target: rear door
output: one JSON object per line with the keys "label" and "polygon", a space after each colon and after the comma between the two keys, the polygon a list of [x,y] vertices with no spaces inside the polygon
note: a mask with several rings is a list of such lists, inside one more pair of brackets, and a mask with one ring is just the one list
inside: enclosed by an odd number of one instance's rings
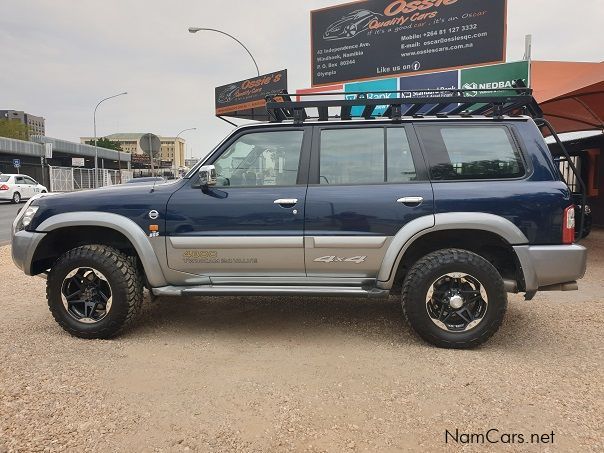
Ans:
{"label": "rear door", "polygon": [[14,178],[16,187],[15,190],[20,193],[22,199],[31,198],[29,197],[33,196],[32,189],[30,185],[26,183],[25,178],[26,177],[20,176],[15,176]]}
{"label": "rear door", "polygon": [[306,201],[305,246],[307,275],[313,277],[376,277],[387,249],[395,235],[408,223],[421,217],[434,216],[433,192],[413,128],[409,125],[349,125],[339,126],[317,126],[314,131],[311,161],[310,181]]}
{"label": "rear door", "polygon": [[213,277],[305,276],[303,238],[304,215],[310,144],[310,129],[280,127],[272,129],[258,129],[244,130],[226,143],[207,164],[216,165],[218,185],[202,190],[195,178],[172,196],[167,209],[167,250],[169,267],[178,271]]}
{"label": "rear door", "polygon": [[25,183],[28,187],[28,197],[31,197],[41,192],[39,185],[36,181],[31,178],[27,176],[24,176],[24,179]]}

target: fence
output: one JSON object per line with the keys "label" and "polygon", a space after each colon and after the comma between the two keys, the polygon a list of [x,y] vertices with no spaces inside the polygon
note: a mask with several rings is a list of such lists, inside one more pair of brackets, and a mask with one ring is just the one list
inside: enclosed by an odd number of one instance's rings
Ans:
{"label": "fence", "polygon": [[[56,167],[50,166],[49,173],[50,184],[49,188],[51,192],[69,192],[96,188],[93,180],[95,180],[95,169],[64,167]],[[126,170],[121,170],[121,182],[119,170],[98,169],[98,187],[109,186],[127,182],[133,177],[132,171]]]}

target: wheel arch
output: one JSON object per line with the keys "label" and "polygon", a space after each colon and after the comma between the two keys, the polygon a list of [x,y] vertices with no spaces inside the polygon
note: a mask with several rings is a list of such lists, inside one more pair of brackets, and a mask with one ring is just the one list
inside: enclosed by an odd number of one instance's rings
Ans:
{"label": "wheel arch", "polygon": [[[404,277],[404,266],[409,264],[423,252],[429,253],[442,247],[451,248],[464,248],[474,252],[488,259],[490,254],[482,253],[479,246],[498,247],[505,251],[505,257],[508,261],[513,259],[518,287],[522,288],[524,284],[524,272],[513,246],[528,244],[528,240],[519,228],[510,221],[500,216],[486,213],[447,213],[423,217],[407,224],[393,239],[386,253],[378,275],[378,287],[385,289],[392,289],[397,281]],[[502,268],[497,269],[502,272]]]}
{"label": "wheel arch", "polygon": [[159,261],[149,240],[141,228],[133,220],[117,214],[94,212],[77,212],[60,214],[48,218],[39,225],[36,231],[45,233],[44,237],[37,246],[32,258],[31,269],[33,274],[40,273],[47,269],[49,263],[68,250],[81,245],[92,244],[109,245],[124,251],[131,251],[135,254],[144,270],[147,281],[151,287],[167,286],[167,282],[161,268]]}

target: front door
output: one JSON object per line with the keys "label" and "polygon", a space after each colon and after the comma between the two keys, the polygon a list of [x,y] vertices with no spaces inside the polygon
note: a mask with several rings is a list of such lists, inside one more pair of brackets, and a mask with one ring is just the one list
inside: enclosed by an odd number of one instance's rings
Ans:
{"label": "front door", "polygon": [[316,127],[314,134],[309,185],[306,202],[306,218],[305,235],[307,276],[312,277],[339,277],[376,278],[385,254],[394,236],[408,223],[421,217],[426,217],[432,222],[434,212],[433,193],[425,164],[411,125],[392,125],[342,126],[337,127]]}
{"label": "front door", "polygon": [[303,227],[310,141],[303,128],[244,130],[230,140],[206,163],[215,165],[218,177],[218,185],[201,190],[195,177],[172,197],[167,207],[167,250],[169,267],[175,270],[200,275],[220,277],[240,277],[271,276],[295,277],[305,275]]}

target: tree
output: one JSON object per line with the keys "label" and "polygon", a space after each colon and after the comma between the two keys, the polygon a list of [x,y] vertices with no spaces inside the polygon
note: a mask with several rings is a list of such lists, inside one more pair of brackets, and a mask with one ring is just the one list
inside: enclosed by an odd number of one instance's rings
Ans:
{"label": "tree", "polygon": [[17,120],[5,119],[0,119],[0,136],[3,137],[28,141],[30,132],[28,127],[24,124]]}
{"label": "tree", "polygon": [[[119,151],[123,151],[119,142],[110,140],[111,139],[103,138],[99,138],[97,141],[97,147]],[[86,144],[94,146],[94,140],[93,140],[86,142]]]}

